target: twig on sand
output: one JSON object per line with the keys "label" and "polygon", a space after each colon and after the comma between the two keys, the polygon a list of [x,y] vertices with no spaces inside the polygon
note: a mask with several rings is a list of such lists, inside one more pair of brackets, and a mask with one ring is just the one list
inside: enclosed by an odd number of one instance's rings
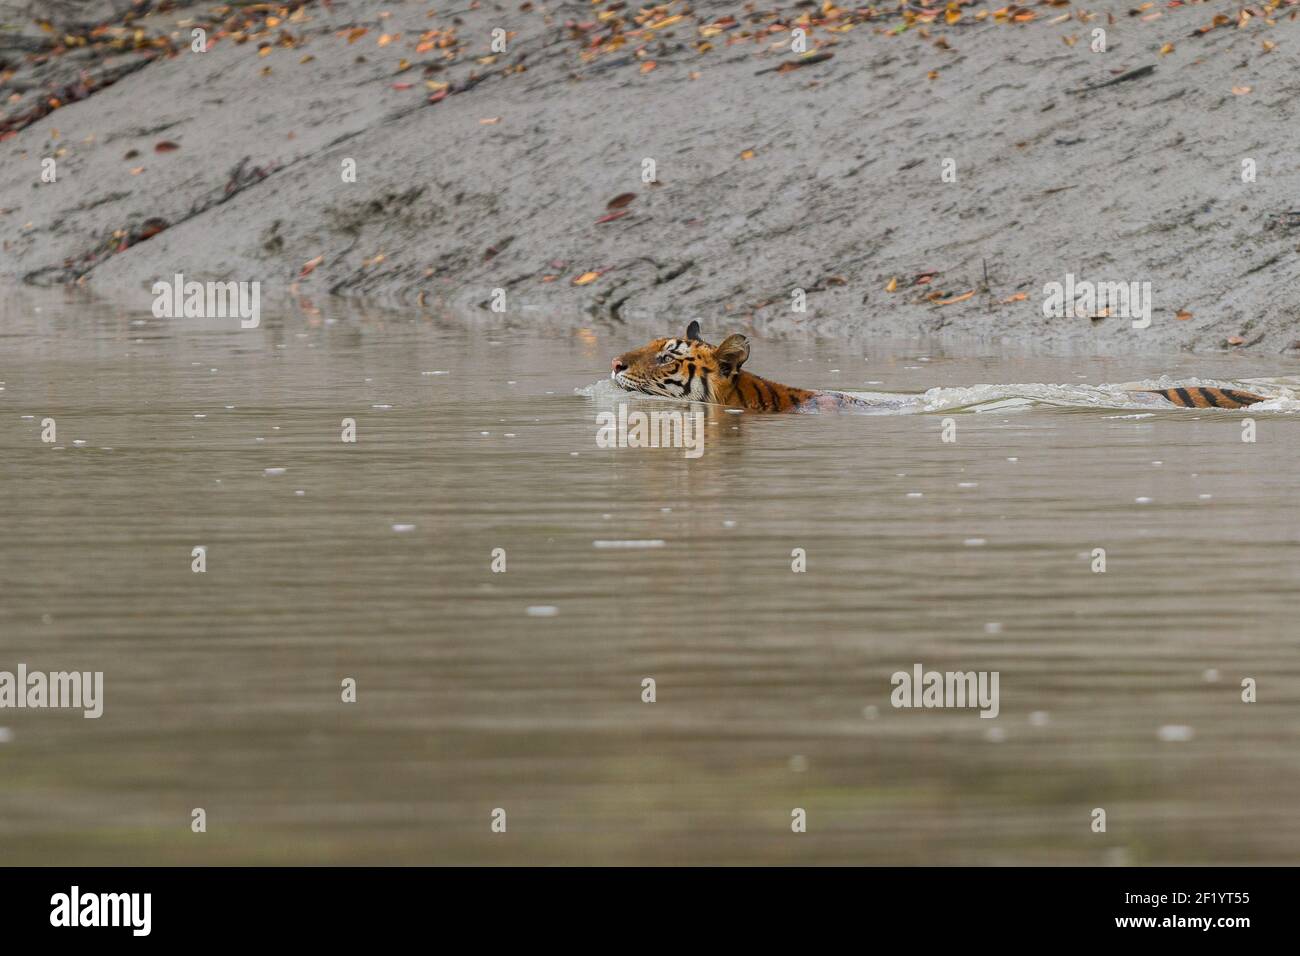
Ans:
{"label": "twig on sand", "polygon": [[1094,91],[1121,83],[1145,77],[1153,73],[1156,68],[1153,63],[1127,72],[1107,81],[1066,91],[1070,93],[1079,94]]}
{"label": "twig on sand", "polygon": [[777,66],[766,68],[758,71],[753,75],[761,75],[772,72],[785,73],[804,67],[832,59],[834,55],[832,52],[822,52],[804,56],[798,59],[787,61]]}

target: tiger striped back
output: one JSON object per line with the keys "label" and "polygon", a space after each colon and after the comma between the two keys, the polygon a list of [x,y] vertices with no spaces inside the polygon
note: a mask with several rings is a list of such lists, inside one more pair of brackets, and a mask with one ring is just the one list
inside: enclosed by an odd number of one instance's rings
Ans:
{"label": "tiger striped back", "polygon": [[1160,395],[1172,403],[1181,407],[1236,409],[1246,407],[1266,400],[1261,396],[1235,389],[1214,387],[1188,386],[1157,390],[1147,390],[1152,394]]}

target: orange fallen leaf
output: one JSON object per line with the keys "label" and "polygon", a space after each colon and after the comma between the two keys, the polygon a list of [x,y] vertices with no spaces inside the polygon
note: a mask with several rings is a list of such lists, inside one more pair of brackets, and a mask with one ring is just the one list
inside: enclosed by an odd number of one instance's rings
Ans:
{"label": "orange fallen leaf", "polygon": [[646,74],[656,69],[657,65],[655,61],[646,61],[641,64],[640,71],[641,74]]}
{"label": "orange fallen leaf", "polygon": [[500,122],[501,117],[497,116],[497,117],[480,118],[480,125],[494,125]]}
{"label": "orange fallen leaf", "polygon": [[946,305],[958,303],[969,299],[975,295],[975,290],[971,290],[963,294],[947,299],[939,299],[935,300],[934,304],[939,305]]}
{"label": "orange fallen leaf", "polygon": [[399,82],[392,84],[392,89],[400,91],[412,89],[413,84],[409,82]]}
{"label": "orange fallen leaf", "polygon": [[601,273],[596,271],[589,271],[580,275],[573,280],[572,284],[576,286],[586,285],[598,279]]}
{"label": "orange fallen leaf", "polygon": [[1174,52],[1175,48],[1174,43],[1166,43],[1159,49],[1159,55],[1164,56]]}
{"label": "orange fallen leaf", "polygon": [[897,277],[892,277],[885,288],[886,292],[892,293],[896,291],[898,286],[898,282]]}
{"label": "orange fallen leaf", "polygon": [[310,274],[323,260],[323,254],[304,263],[300,272],[298,278],[303,278]]}
{"label": "orange fallen leaf", "polygon": [[1177,312],[1175,318],[1180,321],[1185,321],[1189,320],[1193,317],[1193,313],[1184,309]]}
{"label": "orange fallen leaf", "polygon": [[350,31],[347,35],[347,41],[350,45],[362,37],[368,32],[368,28],[362,27],[358,27]]}
{"label": "orange fallen leaf", "polygon": [[1002,299],[1002,304],[1009,304],[1015,302],[1027,300],[1027,293],[1023,292],[1019,292],[1003,300]]}
{"label": "orange fallen leaf", "polygon": [[144,167],[142,166],[130,169],[130,174],[134,176],[140,174],[144,171]]}
{"label": "orange fallen leaf", "polygon": [[775,69],[778,74],[783,74],[811,65],[823,62],[833,58],[834,54],[830,52],[804,53],[799,59],[785,62]]}
{"label": "orange fallen leaf", "polygon": [[755,152],[751,149],[746,149],[739,154],[739,158],[742,160],[752,160],[755,156]]}
{"label": "orange fallen leaf", "polygon": [[1227,344],[1235,346],[1240,345],[1244,343],[1244,337],[1234,335],[1226,339]]}
{"label": "orange fallen leaf", "polygon": [[650,24],[645,27],[646,31],[651,31],[661,29],[676,23],[683,19],[683,15],[678,15],[670,16],[666,18]]}
{"label": "orange fallen leaf", "polygon": [[1245,95],[1252,92],[1252,87],[1248,85],[1232,86],[1232,93],[1235,95]]}

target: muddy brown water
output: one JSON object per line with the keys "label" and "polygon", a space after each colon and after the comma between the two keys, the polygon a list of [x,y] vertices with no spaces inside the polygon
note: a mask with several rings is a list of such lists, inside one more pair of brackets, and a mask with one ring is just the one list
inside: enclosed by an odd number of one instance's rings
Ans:
{"label": "muddy brown water", "polygon": [[[689,461],[679,449],[597,448],[595,416],[622,400],[603,379],[611,356],[644,341],[640,331],[468,325],[412,313],[347,310],[265,314],[260,329],[212,328],[53,299],[7,305],[0,339],[0,669],[104,671],[104,714],[0,708],[0,860],[6,863],[1295,863],[1300,857],[1300,649],[1295,610],[1300,558],[1296,487],[1300,416],[1284,410],[1255,413],[1256,442],[1241,441],[1243,413],[1121,408],[1045,403],[877,416],[710,416],[703,456]],[[1116,383],[1184,374],[1235,381],[1283,375],[1271,356],[1109,360],[901,342],[756,341],[750,366],[788,384],[904,393],[985,383]],[[923,668],[1000,673],[1000,715],[891,707],[891,674]],[[206,547],[206,573],[190,571],[194,546]],[[357,443],[341,442],[342,419],[356,419]],[[1258,703],[1242,702],[1242,679],[1257,681]],[[43,418],[56,419],[57,442],[41,442]],[[207,833],[191,832],[193,809],[206,810]],[[357,702],[341,701],[343,679],[356,680]],[[1106,549],[1106,573],[1093,572],[1093,548]],[[806,811],[807,833],[791,832],[794,810]],[[1106,833],[1092,832],[1094,808],[1106,810]],[[493,549],[505,549],[506,572],[491,570]],[[807,572],[792,572],[793,550],[806,552]],[[495,809],[505,810],[506,833],[491,832]]]}

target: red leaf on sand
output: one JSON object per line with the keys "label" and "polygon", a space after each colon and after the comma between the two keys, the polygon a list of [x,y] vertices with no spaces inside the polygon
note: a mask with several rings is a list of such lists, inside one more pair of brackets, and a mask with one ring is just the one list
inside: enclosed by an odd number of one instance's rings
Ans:
{"label": "red leaf on sand", "polygon": [[629,214],[630,210],[620,210],[608,214],[595,220],[595,224],[601,224],[613,221],[623,217]]}
{"label": "red leaf on sand", "polygon": [[156,153],[164,153],[178,150],[180,147],[177,143],[170,141],[162,141],[157,143],[154,148]]}
{"label": "red leaf on sand", "polygon": [[151,237],[163,231],[168,227],[168,223],[163,219],[154,217],[147,220],[141,225],[136,241],[142,241]]}

